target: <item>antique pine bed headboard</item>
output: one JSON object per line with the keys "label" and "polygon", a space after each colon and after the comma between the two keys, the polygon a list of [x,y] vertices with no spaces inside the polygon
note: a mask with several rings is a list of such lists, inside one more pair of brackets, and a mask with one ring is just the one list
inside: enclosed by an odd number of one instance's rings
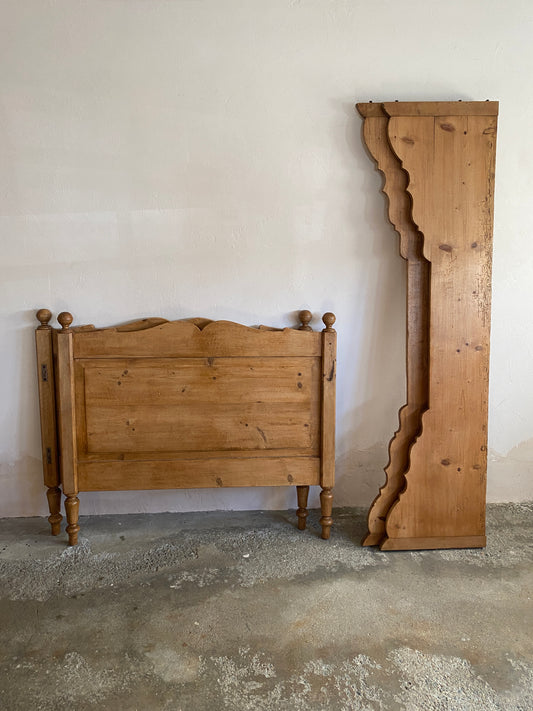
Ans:
{"label": "antique pine bed headboard", "polygon": [[300,329],[253,328],[226,321],[146,319],[117,327],[98,329],[93,326],[72,327],[73,316],[66,311],[58,315],[61,330],[50,327],[51,312],[43,308],[36,314],[40,324],[36,331],[44,481],[47,491],[52,535],[60,534],[61,490],[64,494],[69,545],[76,545],[78,538],[79,491],[100,491],[291,485],[297,486],[298,529],[305,530],[309,485],[320,485],[322,538],[330,538],[334,475],[336,343],[335,316],[329,312],[322,317],[326,328],[320,333],[311,331],[309,310],[300,312]]}

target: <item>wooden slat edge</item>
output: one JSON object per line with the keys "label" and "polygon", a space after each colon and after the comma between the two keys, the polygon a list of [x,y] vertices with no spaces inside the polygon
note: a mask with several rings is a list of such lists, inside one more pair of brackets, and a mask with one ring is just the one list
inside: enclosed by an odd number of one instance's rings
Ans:
{"label": "wooden slat edge", "polygon": [[206,329],[189,332],[173,328],[173,324],[169,323],[159,327],[132,332],[100,331],[78,332],[74,333],[74,359],[95,358],[141,358],[146,357],[173,358],[234,357],[237,352],[239,357],[315,357],[321,355],[321,334],[290,329],[279,331],[273,331],[231,326],[218,332]]}
{"label": "wooden slat edge", "polygon": [[434,102],[430,101],[412,102],[398,102],[384,102],[382,106],[385,112],[389,117],[398,116],[458,116],[463,115],[498,116],[499,105],[499,101],[470,101]]}
{"label": "wooden slat edge", "polygon": [[275,458],[263,459],[256,458],[233,460],[223,459],[172,461],[135,462],[131,461],[90,463],[80,462],[78,466],[79,488],[84,491],[144,490],[237,487],[261,486],[319,485],[320,481],[320,461],[318,457]]}
{"label": "wooden slat edge", "polygon": [[386,117],[387,115],[385,112],[381,103],[368,102],[366,103],[358,103],[355,105],[356,109],[360,114],[363,118],[374,117]]}
{"label": "wooden slat edge", "polygon": [[380,545],[380,550],[424,550],[447,549],[474,548],[482,548],[486,546],[486,536],[481,536],[442,537],[408,538],[386,538]]}
{"label": "wooden slat edge", "polygon": [[289,448],[282,449],[232,450],[170,451],[130,452],[110,452],[96,453],[88,452],[86,448],[78,448],[78,463],[130,462],[175,461],[200,460],[254,459],[273,458],[296,458],[315,457],[319,456],[318,446],[312,447],[299,449]]}

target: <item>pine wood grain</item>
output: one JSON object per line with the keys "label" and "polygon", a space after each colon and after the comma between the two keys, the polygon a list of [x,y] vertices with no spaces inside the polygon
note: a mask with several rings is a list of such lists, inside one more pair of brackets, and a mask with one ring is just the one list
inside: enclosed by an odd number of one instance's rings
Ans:
{"label": "pine wood grain", "polygon": [[60,458],[61,482],[64,493],[68,496],[73,496],[78,493],[77,470],[77,450],[75,404],[75,392],[73,358],[72,333],[69,329],[64,329],[56,333],[57,351],[57,371],[60,376],[57,382],[58,405],[57,412],[59,442],[61,454]]}
{"label": "pine wood grain", "polygon": [[267,458],[240,458],[222,459],[154,461],[137,462],[129,461],[79,463],[80,491],[105,491],[198,488],[317,485],[320,481],[320,457],[274,457]]}
{"label": "pine wood grain", "polygon": [[321,338],[319,333],[287,329],[272,331],[252,328],[238,324],[222,321],[210,322],[202,329],[192,322],[188,320],[159,323],[131,331],[132,323],[126,331],[119,328],[96,329],[86,332],[74,331],[74,358],[157,357],[204,357],[231,357],[237,354],[241,357],[260,357],[321,356]]}
{"label": "pine wood grain", "polygon": [[384,111],[389,117],[400,116],[416,116],[439,117],[452,115],[457,116],[498,116],[499,106],[498,101],[466,101],[438,102],[426,101],[428,102],[384,102],[382,105]]}
{"label": "pine wood grain", "polygon": [[41,324],[36,330],[35,334],[36,344],[37,366],[41,435],[43,477],[45,486],[48,487],[47,496],[50,514],[48,520],[51,526],[51,535],[59,535],[62,518],[61,511],[61,499],[59,461],[58,454],[55,386],[53,346],[53,332],[49,322],[52,316],[51,312],[47,309],[42,309],[37,312],[37,317]]}
{"label": "pine wood grain", "polygon": [[[406,216],[421,237],[422,252],[430,267],[426,274],[418,267],[408,288],[408,322],[414,323],[414,333],[428,333],[429,374],[427,384],[427,408],[421,403],[421,430],[407,443],[408,463],[403,475],[404,483],[391,503],[393,488],[388,481],[369,512],[369,543],[379,543],[386,550],[426,547],[459,547],[484,545],[487,427],[488,368],[490,327],[490,291],[495,147],[497,102],[395,102],[382,104],[384,117],[373,107],[357,105],[365,119],[365,141],[387,178],[385,189],[391,201],[389,213],[401,221]],[[408,381],[421,383],[412,356],[423,345],[410,338],[408,329]],[[409,179],[403,188],[398,181],[397,160]],[[393,472],[397,484],[402,479],[396,467]],[[406,243],[415,246],[415,239],[407,237]],[[393,440],[389,470],[393,463]],[[378,513],[380,524],[371,518]],[[386,140],[382,135],[386,121]],[[385,537],[379,538],[385,525]]]}
{"label": "pine wood grain", "polygon": [[[300,529],[304,520],[304,500],[310,485],[322,485],[322,537],[329,537],[335,458],[335,402],[336,350],[335,315],[324,314],[324,333],[311,331],[312,312],[305,310],[299,312],[300,329],[251,328],[230,322],[214,322],[204,317],[171,322],[158,318],[144,319],[116,327],[72,326],[72,315],[66,312],[57,316],[62,328],[52,333],[56,356],[57,422],[61,464],[60,471],[68,523],[69,545],[78,543],[79,491],[129,490],[292,485],[298,487]],[[51,513],[60,498],[60,488],[48,491]],[[46,346],[43,335],[37,337],[42,351]]]}
{"label": "pine wood grain", "polygon": [[431,264],[430,305],[430,407],[422,419],[422,433],[412,447],[410,469],[406,476],[407,487],[389,513],[386,531],[391,538],[484,535],[486,471],[488,378],[490,323],[490,290],[495,133],[496,123],[492,116],[441,116],[422,119],[424,126],[414,131],[412,119],[400,117],[391,119],[389,129],[390,143],[410,176],[409,190],[413,198],[413,218],[424,235],[424,254]]}
{"label": "pine wood grain", "polygon": [[57,405],[58,433],[60,452],[60,469],[62,489],[66,497],[65,502],[65,509],[68,524],[66,528],[70,547],[77,544],[80,527],[78,523],[79,506],[78,491],[78,474],[77,451],[75,386],[73,352],[73,333],[70,328],[73,318],[69,312],[63,312],[57,317],[62,329],[55,334],[55,348],[57,355],[57,367],[55,372],[59,375],[56,381],[58,401]]}
{"label": "pine wood grain", "polygon": [[53,346],[52,339],[53,335],[52,327],[47,324],[51,318],[51,314],[46,308],[37,312],[42,324],[35,331],[37,362],[37,375],[39,398],[43,472],[44,482],[47,487],[57,487],[60,482],[57,442],[57,434]]}
{"label": "pine wood grain", "polygon": [[86,451],[90,453],[112,451],[131,452],[176,450],[177,442],[183,451],[303,448],[318,450],[320,391],[320,358],[270,358],[214,358],[207,361],[203,359],[178,359],[139,361],[114,361],[95,365],[94,361],[84,361],[83,383],[85,408]]}
{"label": "pine wood grain", "polygon": [[424,550],[447,549],[474,548],[482,548],[486,546],[486,536],[482,535],[478,536],[446,536],[440,537],[408,538],[404,537],[396,538],[386,538],[380,548],[382,550],[398,551],[405,550]]}
{"label": "pine wood grain", "polygon": [[335,396],[336,368],[336,333],[333,327],[335,320],[334,314],[325,314],[323,318],[326,327],[323,331],[322,390],[322,409],[320,421],[322,425],[321,460],[321,487],[331,489],[334,485],[335,463],[335,414],[336,400]]}
{"label": "pine wood grain", "polygon": [[427,407],[428,398],[429,286],[430,265],[422,253],[422,236],[411,218],[411,201],[407,191],[408,177],[390,146],[388,136],[388,118],[379,104],[358,104],[357,108],[365,119],[363,130],[365,143],[378,168],[384,177],[383,193],[387,196],[389,220],[399,236],[399,248],[401,256],[407,261],[407,324],[406,343],[407,403],[399,412],[399,427],[389,445],[389,461],[385,469],[386,479],[371,507],[368,516],[368,532],[363,541],[363,545],[375,545],[380,543],[386,535],[386,516],[391,506],[405,486],[405,473],[408,467],[410,447],[421,427],[421,414]]}

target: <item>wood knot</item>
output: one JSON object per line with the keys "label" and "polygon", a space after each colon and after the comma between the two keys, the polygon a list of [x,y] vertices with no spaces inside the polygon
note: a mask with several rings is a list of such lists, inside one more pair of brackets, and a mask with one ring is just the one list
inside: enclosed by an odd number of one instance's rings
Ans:
{"label": "wood knot", "polygon": [[414,139],[413,139],[409,137],[405,136],[401,138],[402,142],[403,142],[409,145],[414,145],[415,143]]}
{"label": "wood knot", "polygon": [[441,244],[440,246],[439,244],[439,249],[446,252],[451,253],[453,248],[450,245],[446,244]]}
{"label": "wood knot", "polygon": [[449,132],[453,132],[456,130],[454,125],[450,123],[442,123],[441,125],[440,123],[440,128],[445,131]]}

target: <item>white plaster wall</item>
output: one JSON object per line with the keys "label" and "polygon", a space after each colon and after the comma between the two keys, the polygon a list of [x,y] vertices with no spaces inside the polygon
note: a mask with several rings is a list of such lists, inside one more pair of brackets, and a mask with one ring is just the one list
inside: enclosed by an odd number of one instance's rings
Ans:
{"label": "white plaster wall", "polygon": [[[533,106],[532,9],[528,0],[449,0],[445,3],[417,0],[4,0],[0,5],[0,230],[1,248],[0,349],[0,517],[46,514],[40,467],[40,441],[33,336],[37,308],[72,311],[76,322],[106,325],[149,315],[177,318],[195,315],[235,320],[247,324],[293,325],[295,311],[308,306],[316,316],[329,309],[338,314],[339,346],[337,470],[336,505],[368,505],[384,478],[388,441],[397,425],[397,410],[404,402],[404,269],[394,232],[386,225],[380,178],[363,149],[354,101],[401,99],[500,99],[495,226],[489,501],[533,499],[533,331],[531,327],[533,148],[529,127]],[[294,507],[292,489],[248,489],[82,495],[82,513]]]}

